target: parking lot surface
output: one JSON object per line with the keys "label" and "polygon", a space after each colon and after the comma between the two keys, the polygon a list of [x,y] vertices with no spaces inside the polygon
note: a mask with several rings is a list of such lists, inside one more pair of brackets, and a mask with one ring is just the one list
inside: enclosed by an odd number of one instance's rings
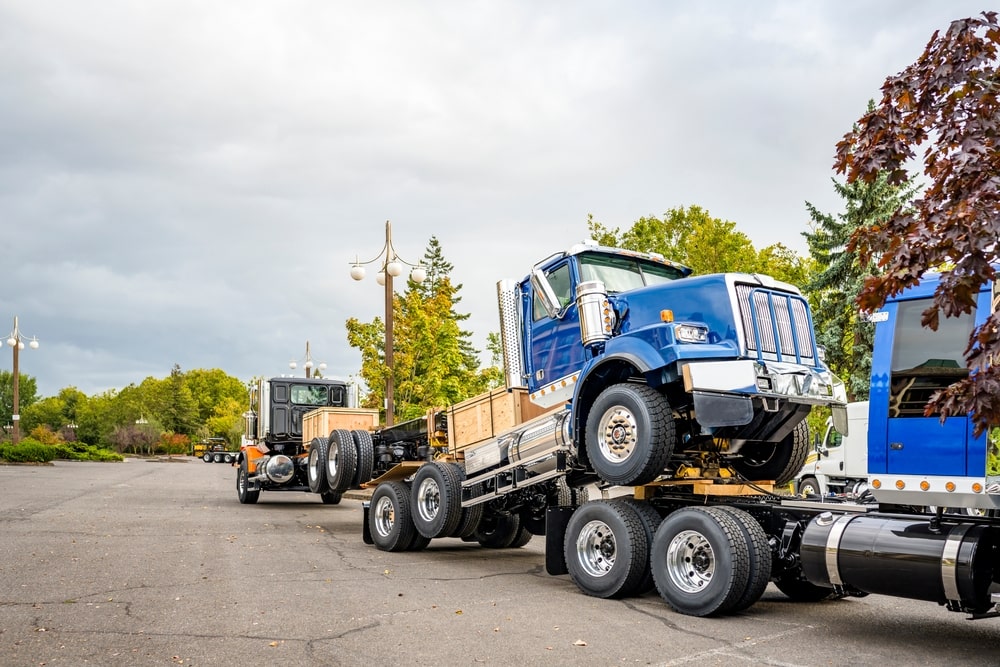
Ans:
{"label": "parking lot surface", "polygon": [[58,462],[50,466],[0,466],[0,665],[742,665],[995,665],[1000,663],[1000,619],[972,621],[931,604],[877,596],[813,604],[791,603],[771,586],[760,602],[739,615],[707,619],[684,616],[672,611],[655,592],[626,600],[603,600],[582,595],[567,576],[548,576],[544,570],[543,537],[518,550],[489,550],[453,539],[436,540],[422,552],[384,553],[362,542],[362,503],[351,498],[333,507],[306,493],[263,493],[257,506],[237,503],[234,468],[181,456],[173,461],[133,459],[119,464]]}

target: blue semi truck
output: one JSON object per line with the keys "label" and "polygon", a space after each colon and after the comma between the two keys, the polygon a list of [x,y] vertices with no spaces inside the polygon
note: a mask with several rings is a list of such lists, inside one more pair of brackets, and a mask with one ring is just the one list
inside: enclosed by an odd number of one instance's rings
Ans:
{"label": "blue semi truck", "polygon": [[844,385],[826,367],[816,343],[808,304],[795,288],[756,274],[690,275],[690,270],[659,257],[584,243],[539,262],[524,279],[497,284],[508,388],[522,390],[547,412],[479,442],[449,448],[440,433],[450,423],[431,414],[424,424],[375,433],[376,440],[405,442],[415,436],[430,444],[423,460],[388,462],[364,506],[364,540],[386,551],[422,549],[434,538],[457,537],[495,548],[522,546],[534,535],[544,535],[547,573],[568,575],[584,594],[614,599],[655,590],[679,613],[701,616],[735,613],[754,604],[771,581],[793,600],[811,601],[876,593],[932,601],[978,618],[993,613],[1000,576],[1000,524],[987,517],[928,512],[928,506],[994,508],[1000,490],[987,469],[987,440],[973,437],[969,419],[922,417],[922,400],[964,373],[962,353],[971,326],[993,308],[993,292],[984,290],[975,316],[945,322],[936,333],[919,328],[919,316],[934,285],[934,278],[891,301],[877,315],[870,425],[870,493],[862,499],[795,497],[781,490],[801,468],[810,447],[805,418],[814,406],[829,407],[837,430],[848,431]]}

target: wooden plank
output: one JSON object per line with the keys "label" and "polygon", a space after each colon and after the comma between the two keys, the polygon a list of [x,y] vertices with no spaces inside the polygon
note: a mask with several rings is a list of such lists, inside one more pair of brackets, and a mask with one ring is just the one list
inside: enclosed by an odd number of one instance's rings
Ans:
{"label": "wooden plank", "polygon": [[375,409],[328,407],[321,407],[304,415],[302,427],[303,435],[303,443],[308,444],[316,437],[328,437],[331,432],[336,429],[373,431],[378,425],[379,411]]}

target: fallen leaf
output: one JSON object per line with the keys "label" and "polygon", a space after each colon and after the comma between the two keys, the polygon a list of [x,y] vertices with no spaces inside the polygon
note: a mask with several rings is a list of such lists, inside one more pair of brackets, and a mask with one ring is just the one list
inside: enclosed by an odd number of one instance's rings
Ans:
{"label": "fallen leaf", "polygon": [[586,642],[582,640],[578,640],[573,643],[573,645],[578,646],[587,646]]}
{"label": "fallen leaf", "polygon": [[275,641],[273,641],[269,643],[269,646],[273,647],[277,647],[279,644],[279,642]]}

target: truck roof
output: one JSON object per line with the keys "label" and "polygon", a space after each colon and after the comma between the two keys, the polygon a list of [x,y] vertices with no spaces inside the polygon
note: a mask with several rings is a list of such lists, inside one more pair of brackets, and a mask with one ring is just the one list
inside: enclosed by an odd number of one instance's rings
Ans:
{"label": "truck roof", "polygon": [[662,264],[678,270],[686,277],[693,272],[691,268],[668,259],[657,253],[647,253],[599,245],[594,240],[587,240],[581,243],[575,244],[565,251],[555,253],[536,263],[532,269],[543,268],[554,262],[566,257],[588,252],[600,253],[617,256],[626,256],[633,257]]}

